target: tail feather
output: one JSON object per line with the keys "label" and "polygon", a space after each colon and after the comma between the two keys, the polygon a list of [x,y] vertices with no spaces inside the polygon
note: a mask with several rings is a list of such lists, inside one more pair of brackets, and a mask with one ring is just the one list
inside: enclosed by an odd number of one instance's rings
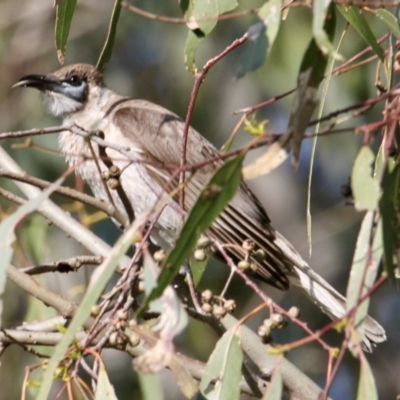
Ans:
{"label": "tail feather", "polygon": [[[333,320],[342,318],[347,313],[346,306],[346,299],[339,293],[326,281],[315,272],[308,265],[287,241],[279,233],[276,242],[278,242],[285,254],[293,263],[293,269],[290,275],[290,282],[301,289],[321,310]],[[364,350],[371,352],[375,345],[386,340],[385,330],[379,323],[369,316],[367,316],[364,322],[364,336],[362,343]]]}

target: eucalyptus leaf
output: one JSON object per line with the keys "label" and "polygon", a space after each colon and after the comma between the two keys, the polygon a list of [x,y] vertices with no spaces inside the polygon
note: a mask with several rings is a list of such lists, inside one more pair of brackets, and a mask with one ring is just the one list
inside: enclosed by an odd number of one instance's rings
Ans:
{"label": "eucalyptus leaf", "polygon": [[110,382],[108,375],[103,362],[99,362],[99,370],[97,384],[94,400],[117,400],[114,389]]}
{"label": "eucalyptus leaf", "polygon": [[158,279],[158,285],[145,300],[140,311],[141,312],[147,307],[150,301],[160,296],[166,287],[176,275],[181,267],[190,256],[200,235],[205,232],[224,209],[229,202],[234,196],[241,181],[241,166],[246,153],[242,153],[228,161],[218,169],[207,185],[200,194],[187,218],[174,247],[165,260],[164,265]]}
{"label": "eucalyptus leaf", "polygon": [[376,384],[371,368],[365,356],[361,353],[360,364],[360,375],[358,384],[357,395],[356,400],[378,400],[378,395],[377,391]]}
{"label": "eucalyptus leaf", "polygon": [[351,179],[351,186],[356,208],[358,211],[367,210],[376,210],[381,196],[381,191],[379,182],[375,176],[373,176],[373,167],[375,160],[375,155],[369,146],[363,146],[360,150],[357,156],[352,170]]}
{"label": "eucalyptus leaf", "polygon": [[240,59],[240,67],[238,73],[238,78],[242,77],[248,72],[256,69],[263,65],[270,52],[279,30],[281,19],[282,0],[270,0],[264,4],[258,12],[255,20],[247,32],[249,39],[245,45],[245,49],[243,54]]}
{"label": "eucalyptus leaf", "polygon": [[186,22],[190,30],[184,51],[185,66],[191,74],[196,74],[195,59],[195,54],[199,45],[205,36],[209,34],[213,30],[217,23],[220,15],[237,7],[237,0],[188,0],[186,1],[180,1],[181,7],[183,11]]}
{"label": "eucalyptus leaf", "polygon": [[353,6],[343,6],[337,5],[338,9],[346,20],[356,29],[361,36],[372,48],[382,62],[384,61],[384,51],[378,43],[368,23],[363,16],[359,7]]}
{"label": "eucalyptus leaf", "polygon": [[66,45],[70,29],[71,24],[77,1],[75,0],[63,0],[56,8],[55,38],[58,59],[61,64],[64,64],[65,58]]}
{"label": "eucalyptus leaf", "polygon": [[122,0],[115,0],[115,2],[111,18],[107,37],[100,56],[96,66],[99,71],[103,72],[105,68],[111,57],[113,47],[115,39],[117,27],[121,9]]}
{"label": "eucalyptus leaf", "polygon": [[[239,384],[241,376],[241,372],[243,357],[239,339],[234,333],[234,328],[225,332],[217,344],[209,359],[200,384],[200,390],[209,400],[226,399],[239,399],[240,395],[240,388]],[[213,381],[216,382],[211,390],[210,387]]]}

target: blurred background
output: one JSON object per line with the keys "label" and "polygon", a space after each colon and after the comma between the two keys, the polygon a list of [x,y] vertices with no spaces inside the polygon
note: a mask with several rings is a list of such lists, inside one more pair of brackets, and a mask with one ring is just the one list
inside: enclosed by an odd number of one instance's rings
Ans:
{"label": "blurred background", "polygon": [[[323,137],[318,140],[311,191],[312,233],[312,257],[309,257],[305,219],[306,213],[307,187],[312,141],[307,139],[303,144],[299,169],[294,171],[289,161],[270,174],[248,183],[264,205],[275,227],[291,241],[313,268],[341,292],[345,291],[359,225],[363,215],[346,205],[340,193],[342,184],[347,184],[353,163],[362,139],[351,133]],[[287,20],[283,22],[268,61],[258,70],[240,79],[236,78],[244,48],[238,48],[212,68],[201,88],[191,124],[218,147],[225,142],[238,120],[233,111],[250,106],[295,88],[302,55],[311,37],[311,11],[297,6],[290,11]],[[183,53],[187,32],[186,26],[151,20],[122,9],[112,58],[106,72],[107,85],[123,95],[146,99],[161,105],[184,117],[186,113],[193,82],[183,64]],[[0,132],[52,126],[61,123],[46,114],[36,90],[11,90],[11,86],[26,74],[50,72],[59,68],[54,42],[55,10],[49,0],[0,0]],[[387,330],[388,341],[377,348],[369,357],[381,399],[395,399],[400,392],[400,298],[395,288],[387,283],[372,297],[370,312]],[[66,63],[86,62],[95,64],[103,46],[114,1],[83,0],[78,2],[67,47]],[[15,263],[20,266],[81,254],[85,251],[55,227],[49,227],[41,216],[32,216],[20,225]],[[24,140],[8,140],[1,143],[25,170],[32,175],[52,181],[66,169],[63,158],[57,154],[57,134],[35,137],[33,146],[23,148]],[[324,114],[364,100],[376,94],[374,83],[376,63],[372,63],[331,79]],[[0,399],[19,398],[26,366],[32,365],[35,359],[13,345],[1,358],[0,375]],[[219,22],[214,32],[202,42],[196,57],[197,66],[201,67],[207,60],[216,55],[246,31],[253,20],[252,15]],[[119,399],[140,399],[139,388],[129,358],[116,352],[107,352],[106,365]],[[9,283],[6,293],[4,327],[16,326],[24,320],[38,319],[49,313],[44,306],[27,300],[22,292]],[[191,322],[189,328],[176,341],[178,350],[205,362],[217,339],[213,332],[198,322]],[[325,383],[327,355],[315,342],[290,352],[287,357],[323,388]],[[264,285],[264,291],[285,308],[295,305],[301,309],[302,317],[313,330],[329,322],[319,310],[294,289],[283,293]],[[346,355],[331,391],[333,399],[353,399],[356,395],[359,364],[352,356]],[[47,276],[43,279],[65,297],[78,301],[83,292],[89,270],[76,274]],[[267,130],[285,132],[291,97],[256,112],[258,120],[268,119]],[[236,278],[227,296],[241,300],[235,314],[239,317],[260,303],[240,280]],[[137,0],[133,5],[156,14],[181,17],[177,1]],[[201,287],[221,290],[229,269],[219,263],[216,268],[208,268]],[[343,46],[339,51],[346,59],[367,47],[359,35],[349,28]],[[92,226],[96,233],[112,244],[120,234],[110,221],[102,221]],[[277,344],[292,341],[303,336],[299,328],[291,324],[273,335]],[[183,398],[167,371],[161,375],[169,389],[165,391],[165,399]],[[380,118],[381,109],[377,107],[357,121],[350,121],[350,126]],[[240,147],[252,139],[246,132],[240,132],[233,146]],[[340,345],[343,335],[332,332],[325,338],[333,345]],[[376,19],[371,21],[376,38],[385,32]],[[248,323],[255,329],[267,315],[260,313]],[[248,9],[262,5],[263,1],[248,0],[240,7]],[[13,205],[0,199],[1,212],[11,211]],[[264,150],[256,150],[247,157],[248,163]],[[337,32],[342,32],[346,23],[339,17]],[[15,190],[11,183],[1,178],[0,185]],[[65,199],[53,197],[58,203],[68,205]],[[72,175],[67,183],[73,187],[76,181]],[[28,251],[31,260],[22,255]]]}

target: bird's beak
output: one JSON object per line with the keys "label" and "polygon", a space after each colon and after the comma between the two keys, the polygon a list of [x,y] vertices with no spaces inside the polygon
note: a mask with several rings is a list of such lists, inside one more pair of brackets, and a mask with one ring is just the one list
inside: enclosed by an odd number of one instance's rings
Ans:
{"label": "bird's beak", "polygon": [[61,87],[61,83],[58,79],[51,75],[28,75],[21,78],[17,83],[12,86],[12,88],[21,87],[30,87],[35,88],[41,91],[59,91],[60,87]]}

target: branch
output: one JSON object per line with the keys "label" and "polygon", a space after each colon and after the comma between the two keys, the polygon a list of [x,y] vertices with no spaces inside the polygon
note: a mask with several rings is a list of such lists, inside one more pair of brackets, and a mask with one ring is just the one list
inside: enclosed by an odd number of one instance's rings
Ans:
{"label": "branch", "polygon": [[41,301],[46,304],[56,309],[63,317],[68,318],[72,317],[76,311],[78,307],[75,303],[67,301],[57,294],[41,286],[33,279],[29,276],[19,271],[16,267],[9,265],[6,272],[8,278],[25,291]]}
{"label": "branch", "polygon": [[103,261],[103,257],[99,256],[76,256],[67,259],[55,261],[55,262],[38,265],[31,266],[24,268],[19,269],[19,271],[25,274],[30,275],[34,275],[51,272],[56,272],[67,273],[71,271],[77,271],[81,266],[89,264],[93,264],[100,265]]}
{"label": "branch", "polygon": [[[122,226],[126,226],[127,222],[127,218],[123,214],[118,211],[118,209],[111,204],[104,202],[86,194],[78,191],[72,188],[61,186],[53,192],[96,208],[102,211],[112,218],[116,219]],[[21,182],[28,183],[41,189],[45,189],[50,186],[50,182],[34,177],[25,172],[21,173],[13,172],[0,168],[0,177],[4,177]]]}
{"label": "branch", "polygon": [[[109,245],[92,232],[77,221],[50,200],[46,198],[36,210],[81,244],[94,254],[106,257],[112,249]],[[22,174],[26,172],[20,168],[4,149],[0,147],[0,167],[1,167],[11,172]],[[40,190],[28,184],[16,181],[15,183],[22,192],[29,198],[35,198],[40,194]],[[124,256],[121,261],[121,266],[128,266],[130,260],[128,256]]]}

